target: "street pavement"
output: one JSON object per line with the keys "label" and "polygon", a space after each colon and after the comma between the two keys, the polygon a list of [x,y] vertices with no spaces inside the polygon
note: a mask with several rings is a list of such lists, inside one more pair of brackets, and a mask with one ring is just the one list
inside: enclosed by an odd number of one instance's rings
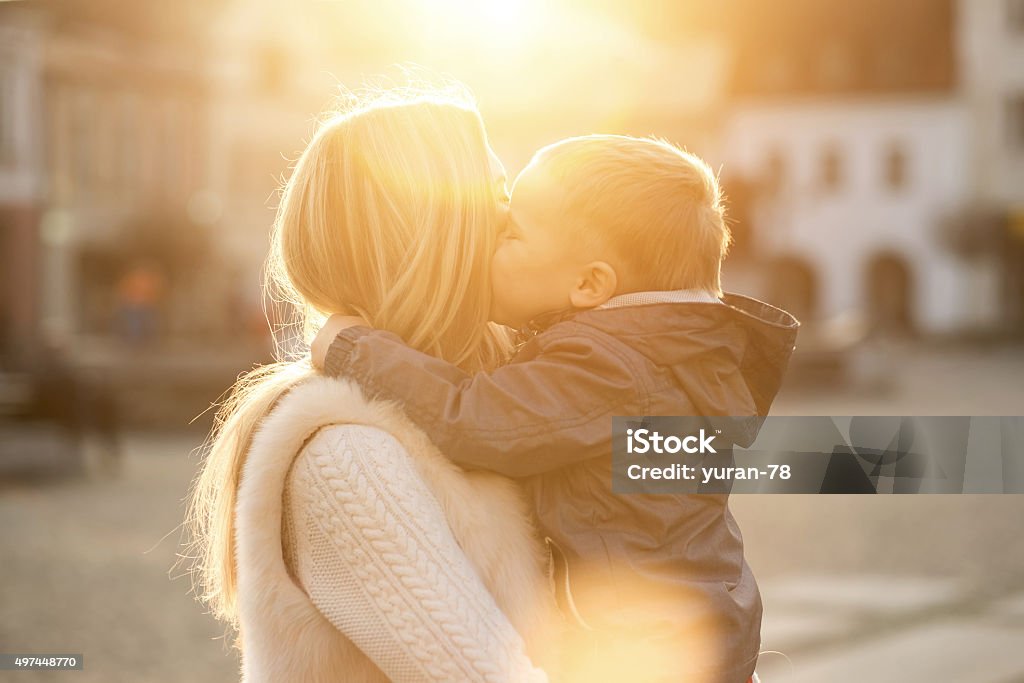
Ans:
{"label": "street pavement", "polygon": [[870,681],[880,683],[914,681],[932,681],[978,683],[1005,683],[1024,680],[1024,588],[1000,596],[981,594],[969,584],[952,579],[859,575],[796,576],[761,583],[765,606],[762,654],[758,668],[762,680],[778,683],[807,683],[825,681]]}
{"label": "street pavement", "polygon": [[237,680],[237,663],[222,639],[223,631],[190,595],[191,582],[177,563],[185,496],[199,460],[189,454],[201,441],[202,435],[175,435],[129,434],[121,440],[126,455],[118,478],[93,475],[9,482],[0,487],[0,523],[4,532],[0,547],[0,653],[81,653],[85,659],[83,671],[0,671],[0,682],[24,683],[73,680],[79,683],[218,682]]}
{"label": "street pavement", "polygon": [[[761,587],[764,604],[760,676],[767,683],[923,682],[1024,683],[1024,544],[1020,540],[1024,495],[954,496],[826,496],[734,495],[731,505],[744,535],[747,556]],[[77,681],[81,683],[191,681],[198,683],[238,680],[237,660],[223,638],[224,630],[194,601],[183,566],[177,565],[185,495],[199,461],[191,452],[203,434],[131,433],[121,439],[125,456],[119,476],[110,478],[89,469],[85,476],[0,483],[0,652],[83,653],[83,672],[0,672],[0,682]],[[896,388],[883,395],[847,390],[783,392],[774,412],[781,414],[1019,414],[1024,406],[1024,349],[1001,349],[984,353],[954,349],[929,350],[905,354]]]}

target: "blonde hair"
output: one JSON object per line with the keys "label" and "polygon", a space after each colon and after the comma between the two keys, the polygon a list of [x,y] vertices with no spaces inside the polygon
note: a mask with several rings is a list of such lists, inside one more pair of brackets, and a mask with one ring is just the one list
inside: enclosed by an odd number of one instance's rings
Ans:
{"label": "blonde hair", "polygon": [[726,223],[721,189],[716,175],[702,159],[661,139],[608,135],[589,135],[562,140],[538,151],[531,163],[557,183],[563,196],[563,210],[571,217],[567,224],[574,237],[611,250],[626,270],[625,279],[632,289],[659,290],[698,288],[721,294],[720,268],[732,238]]}
{"label": "blonde hair", "polygon": [[259,423],[284,393],[313,374],[305,355],[307,340],[324,317],[333,313],[359,313],[375,327],[399,334],[408,345],[448,360],[469,371],[492,368],[506,358],[510,342],[503,328],[487,323],[490,302],[489,265],[498,229],[498,188],[492,180],[486,136],[479,113],[464,90],[395,90],[354,97],[348,108],[323,122],[297,161],[282,194],[273,229],[266,285],[278,298],[294,307],[300,343],[290,359],[280,358],[241,377],[218,412],[201,469],[193,485],[186,524],[193,575],[200,598],[217,618],[238,629],[234,537],[236,495],[251,438]]}

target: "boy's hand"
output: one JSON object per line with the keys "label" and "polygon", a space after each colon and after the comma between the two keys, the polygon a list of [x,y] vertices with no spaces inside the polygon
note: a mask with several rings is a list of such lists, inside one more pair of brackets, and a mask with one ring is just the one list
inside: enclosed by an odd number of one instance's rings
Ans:
{"label": "boy's hand", "polygon": [[338,333],[347,328],[355,326],[369,326],[366,320],[359,316],[350,316],[335,314],[328,319],[311,344],[311,362],[314,368],[319,370],[323,369],[328,349]]}

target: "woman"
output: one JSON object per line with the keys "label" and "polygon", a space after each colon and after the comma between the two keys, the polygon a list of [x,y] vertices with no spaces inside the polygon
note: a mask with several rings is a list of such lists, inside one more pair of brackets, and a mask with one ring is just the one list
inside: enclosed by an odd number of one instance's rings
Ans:
{"label": "woman", "polygon": [[[538,637],[547,605],[541,558],[527,512],[512,483],[490,473],[463,472],[447,461],[395,406],[366,399],[353,384],[314,376],[305,358],[259,368],[240,380],[221,412],[190,501],[190,525],[202,598],[217,617],[238,630],[243,681],[426,680],[508,681],[546,679],[530,661],[520,634]],[[489,265],[505,195],[503,170],[490,150],[479,114],[462,94],[393,91],[363,102],[323,124],[299,159],[284,190],[275,223],[269,271],[274,284],[302,314],[306,340],[319,318],[335,313],[359,314],[378,328],[393,331],[413,346],[473,370],[491,368],[507,356],[507,340],[498,328],[488,325]]]}

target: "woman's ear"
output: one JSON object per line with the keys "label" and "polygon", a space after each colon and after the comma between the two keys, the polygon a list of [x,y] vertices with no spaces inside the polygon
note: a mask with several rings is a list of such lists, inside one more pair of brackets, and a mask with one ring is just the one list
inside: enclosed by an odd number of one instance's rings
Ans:
{"label": "woman's ear", "polygon": [[574,308],[588,309],[602,305],[615,294],[618,285],[616,272],[612,266],[603,261],[595,261],[587,264],[583,267],[575,285],[570,294],[570,301]]}

